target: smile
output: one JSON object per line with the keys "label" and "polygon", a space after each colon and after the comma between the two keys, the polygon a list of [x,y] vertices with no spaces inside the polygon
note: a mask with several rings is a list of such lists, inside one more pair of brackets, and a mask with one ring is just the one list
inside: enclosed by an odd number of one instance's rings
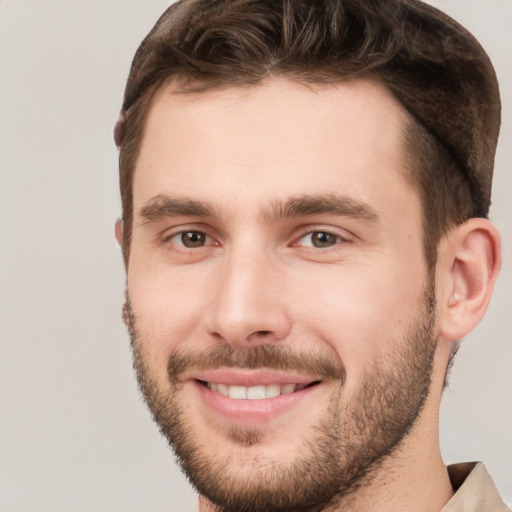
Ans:
{"label": "smile", "polygon": [[[252,386],[230,385],[221,383],[209,382],[205,382],[206,387],[226,397],[237,400],[257,400],[273,398],[282,395],[290,394],[303,389],[307,387],[307,384],[297,384],[293,383],[281,385],[280,384],[258,385]],[[314,383],[309,384],[313,385]]]}
{"label": "smile", "polygon": [[220,369],[195,372],[186,379],[196,391],[200,406],[207,415],[213,415],[229,425],[263,425],[285,414],[291,413],[298,407],[305,407],[307,403],[312,407],[314,403],[313,395],[320,392],[323,387],[323,378],[319,375],[306,376],[298,374],[267,370],[251,370],[222,368]]}

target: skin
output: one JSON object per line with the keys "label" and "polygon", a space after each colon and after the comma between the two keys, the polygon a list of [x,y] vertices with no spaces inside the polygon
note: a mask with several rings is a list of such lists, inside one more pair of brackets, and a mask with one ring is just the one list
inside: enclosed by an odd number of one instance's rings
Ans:
{"label": "skin", "polygon": [[[305,451],[303,440],[311,439],[313,428],[323,420],[334,397],[347,406],[364,386],[368,367],[390,372],[410,330],[422,315],[429,278],[423,254],[420,201],[403,176],[402,132],[408,116],[382,86],[373,82],[359,81],[315,88],[274,78],[257,87],[227,89],[191,95],[174,94],[170,87],[159,92],[153,102],[134,176],[134,221],[127,275],[128,291],[136,324],[137,348],[155,387],[165,395],[171,393],[167,368],[169,357],[175,352],[199,355],[217,346],[228,346],[239,353],[259,345],[275,345],[303,355],[318,354],[344,370],[343,385],[325,379],[289,410],[257,424],[220,417],[200,398],[193,372],[180,377],[179,387],[172,389],[186,409],[185,420],[198,439],[209,439],[200,448],[208,458],[227,457],[240,481],[251,481],[259,467],[289,460]],[[470,331],[484,314],[499,267],[499,237],[491,224],[482,219],[473,219],[447,233],[441,242],[436,277],[437,303],[434,331],[437,344],[428,396],[407,437],[371,471],[373,475],[331,510],[440,510],[452,493],[438,445],[438,410],[451,343]],[[282,214],[293,198],[332,198],[344,199],[342,210],[297,215],[293,208]],[[183,244],[182,230],[205,234],[204,243],[188,248]],[[233,427],[240,433],[256,432],[259,441],[242,448],[233,436]],[[330,233],[328,246],[314,246],[318,233]],[[201,498],[200,510],[214,510],[208,500]],[[117,225],[117,237],[122,242],[122,227]]]}

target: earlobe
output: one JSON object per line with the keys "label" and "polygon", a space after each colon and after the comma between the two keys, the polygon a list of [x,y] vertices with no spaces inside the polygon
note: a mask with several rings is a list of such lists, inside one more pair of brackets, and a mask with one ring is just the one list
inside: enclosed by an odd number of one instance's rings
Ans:
{"label": "earlobe", "polygon": [[115,224],[115,237],[118,243],[122,246],[123,236],[123,227],[122,218],[117,218]]}
{"label": "earlobe", "polygon": [[487,219],[473,218],[453,229],[441,243],[439,254],[439,269],[445,275],[439,276],[443,281],[442,292],[438,298],[440,335],[448,340],[456,341],[468,334],[480,321],[484,315],[490,300],[495,282],[501,266],[501,246],[499,234],[494,226]]}

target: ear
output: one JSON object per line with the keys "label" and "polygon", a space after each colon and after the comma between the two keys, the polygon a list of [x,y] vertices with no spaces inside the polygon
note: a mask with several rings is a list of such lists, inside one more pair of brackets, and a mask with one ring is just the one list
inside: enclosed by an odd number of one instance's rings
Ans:
{"label": "ear", "polygon": [[451,230],[442,240],[439,248],[437,272],[439,319],[439,331],[441,336],[448,340],[454,341],[459,340],[469,333],[480,321],[486,312],[501,265],[501,243],[498,231],[488,220],[480,218],[473,218]]}
{"label": "ear", "polygon": [[118,243],[122,246],[123,236],[123,227],[122,218],[117,218],[115,224],[115,237]]}

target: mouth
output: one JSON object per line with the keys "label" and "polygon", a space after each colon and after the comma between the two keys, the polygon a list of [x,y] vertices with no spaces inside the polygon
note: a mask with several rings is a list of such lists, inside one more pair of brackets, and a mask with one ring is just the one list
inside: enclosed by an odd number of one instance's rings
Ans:
{"label": "mouth", "polygon": [[255,385],[251,386],[235,385],[231,385],[219,382],[213,382],[197,380],[197,382],[214,392],[234,400],[258,400],[269,399],[298,392],[310,387],[318,385],[321,381],[319,380],[308,383],[294,383],[280,384],[276,383]]}
{"label": "mouth", "polygon": [[[308,405],[313,406],[312,397],[318,389],[322,388],[323,380],[317,376],[306,377],[275,372],[234,370],[213,370],[194,375],[191,380],[207,415],[212,415],[230,425],[263,425],[270,421],[278,418]],[[305,412],[300,409],[300,413]]]}

